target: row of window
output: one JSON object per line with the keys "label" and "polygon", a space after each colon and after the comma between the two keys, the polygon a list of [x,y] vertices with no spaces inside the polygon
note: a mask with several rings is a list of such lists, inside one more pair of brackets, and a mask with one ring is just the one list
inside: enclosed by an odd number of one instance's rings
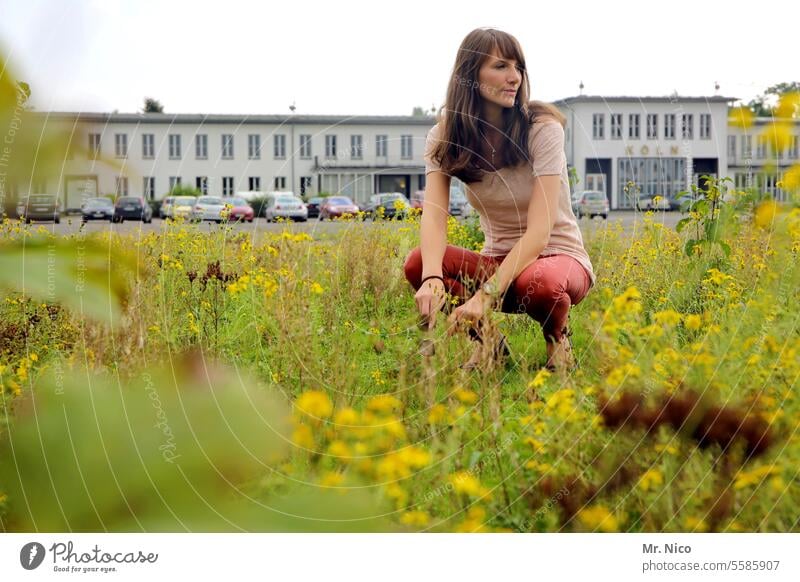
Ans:
{"label": "row of window", "polygon": [[[694,133],[694,114],[681,114],[679,119],[677,114],[664,114],[662,139],[676,139],[678,119],[680,123],[680,134],[683,139],[693,139]],[[592,119],[592,135],[595,140],[606,139],[606,113],[595,113]],[[628,126],[627,139],[641,139],[641,113],[630,113],[628,117]],[[610,139],[623,139],[623,113],[611,113],[610,118]],[[659,114],[646,114],[646,139],[659,139]],[[711,139],[711,114],[700,114],[699,139]]]}
{"label": "row of window", "polygon": [[[261,160],[262,145],[261,134],[248,134],[247,139],[247,157],[251,160]],[[168,149],[169,159],[183,159],[183,140],[181,134],[168,134]],[[203,160],[208,159],[209,151],[208,134],[196,134],[194,138],[194,149],[195,159]],[[235,156],[234,134],[223,134],[221,138],[220,151],[221,159],[233,160]],[[156,146],[155,141],[155,134],[141,134],[142,159],[154,159]],[[115,133],[114,140],[116,157],[123,158],[129,156],[129,146],[128,133]],[[364,154],[363,135],[350,135],[349,155],[351,159],[363,159]],[[273,139],[273,159],[286,159],[286,134],[274,134]],[[300,134],[299,156],[302,159],[310,159],[312,155],[312,134]],[[413,135],[400,135],[401,159],[413,159]],[[338,135],[325,135],[325,158],[336,158],[338,154]],[[389,135],[377,135],[375,139],[375,155],[379,157],[388,157]],[[101,153],[101,134],[89,133],[89,156],[96,159]]]}
{"label": "row of window", "polygon": [[[742,135],[737,137],[736,135],[728,135],[728,154],[729,158],[735,157],[737,149],[737,140],[741,145],[740,154],[742,158],[752,158],[753,152],[753,135]],[[796,135],[792,135],[788,146],[783,153],[786,158],[796,159],[800,157],[800,136]],[[770,149],[774,151],[770,152],[774,156],[781,152],[775,152],[773,147],[769,149],[766,141],[758,140],[756,146],[756,159],[766,159]]]}
{"label": "row of window", "polygon": [[[145,176],[143,180],[143,186],[142,193],[146,199],[155,199],[156,193],[156,181],[154,176]],[[129,195],[129,177],[119,176],[116,179],[116,195],[125,196]],[[233,176],[223,176],[221,194],[225,196],[233,196],[235,183]],[[195,180],[195,187],[204,195],[208,195],[210,179],[206,176],[197,176]],[[252,176],[247,178],[247,190],[252,191],[261,191],[261,177]],[[287,179],[283,176],[275,176],[273,182],[273,190],[279,191],[286,189]],[[181,176],[169,176],[168,181],[168,192],[183,184]],[[301,178],[301,193],[312,187],[313,179],[310,175]]]}

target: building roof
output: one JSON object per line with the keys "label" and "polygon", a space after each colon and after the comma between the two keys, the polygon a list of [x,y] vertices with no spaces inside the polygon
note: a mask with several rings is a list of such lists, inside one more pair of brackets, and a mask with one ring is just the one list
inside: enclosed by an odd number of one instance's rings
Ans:
{"label": "building roof", "polygon": [[53,120],[64,120],[95,123],[119,123],[198,124],[313,124],[336,125],[340,124],[355,125],[417,125],[429,127],[435,123],[435,118],[431,116],[379,116],[357,115],[324,115],[212,114],[172,113],[118,113],[96,112],[34,112]]}
{"label": "building roof", "polygon": [[666,96],[610,96],[588,95],[580,95],[557,100],[552,103],[556,105],[570,105],[575,103],[592,102],[612,103],[627,102],[657,103],[692,102],[704,103],[709,102],[719,102],[726,103],[739,100],[739,98],[731,97],[726,97],[717,95],[711,96],[682,96],[678,95]]}

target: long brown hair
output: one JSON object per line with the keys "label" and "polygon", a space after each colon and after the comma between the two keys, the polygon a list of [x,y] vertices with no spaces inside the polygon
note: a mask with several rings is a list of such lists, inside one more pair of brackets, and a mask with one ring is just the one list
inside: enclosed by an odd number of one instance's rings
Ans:
{"label": "long brown hair", "polygon": [[503,58],[514,59],[521,68],[522,80],[516,95],[514,106],[503,110],[503,131],[509,146],[502,149],[498,167],[515,166],[523,162],[531,163],[528,148],[529,128],[534,121],[549,117],[553,118],[565,126],[566,118],[554,105],[540,101],[529,101],[530,86],[524,56],[518,41],[511,34],[492,28],[479,28],[469,32],[460,45],[447,90],[446,103],[438,110],[437,119],[440,127],[439,142],[435,145],[431,155],[445,173],[468,183],[480,180],[485,172],[477,163],[481,160],[482,140],[479,129],[484,122],[482,118],[482,98],[479,91],[478,71],[495,49]]}

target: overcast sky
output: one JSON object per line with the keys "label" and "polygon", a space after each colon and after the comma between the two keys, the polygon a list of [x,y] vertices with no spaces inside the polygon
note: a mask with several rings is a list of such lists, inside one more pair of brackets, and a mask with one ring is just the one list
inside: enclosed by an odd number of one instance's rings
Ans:
{"label": "overcast sky", "polygon": [[545,2],[538,0],[495,2],[461,0],[450,4],[413,0],[369,4],[340,0],[329,2],[227,0],[215,3],[179,0],[0,0],[0,53],[20,78],[32,84],[33,104],[38,110],[135,112],[141,108],[145,94],[161,100],[167,112],[285,114],[293,102],[302,114],[410,114],[414,106],[441,106],[458,45],[472,28],[491,26],[513,33],[522,45],[530,75],[532,99],[552,100],[575,95],[582,80],[585,94],[647,96],[668,95],[677,90],[680,95],[714,95],[714,81],[719,81],[721,95],[748,100],[774,83],[795,80],[797,7],[771,13],[769,3],[754,14],[727,4],[677,0],[659,2]]}

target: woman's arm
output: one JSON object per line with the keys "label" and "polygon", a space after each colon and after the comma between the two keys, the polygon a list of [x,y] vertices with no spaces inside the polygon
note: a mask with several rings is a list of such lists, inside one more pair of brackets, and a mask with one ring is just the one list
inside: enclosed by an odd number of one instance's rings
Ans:
{"label": "woman's arm", "polygon": [[428,275],[442,275],[442,263],[447,242],[447,223],[449,212],[449,194],[451,178],[440,171],[432,171],[427,177],[420,230],[420,243],[423,266],[423,278]]}

